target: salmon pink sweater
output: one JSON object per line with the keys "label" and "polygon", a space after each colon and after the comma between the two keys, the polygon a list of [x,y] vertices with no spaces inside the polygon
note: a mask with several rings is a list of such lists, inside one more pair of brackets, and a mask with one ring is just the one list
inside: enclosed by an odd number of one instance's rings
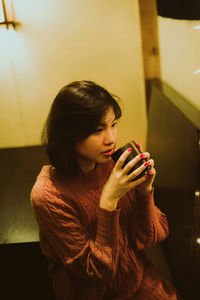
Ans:
{"label": "salmon pink sweater", "polygon": [[40,242],[41,251],[49,262],[49,270],[57,300],[158,300],[172,300],[181,299],[172,284],[158,273],[144,255],[142,249],[152,246],[166,238],[168,234],[168,225],[166,217],[154,204],[153,191],[149,196],[144,196],[132,190],[119,200],[116,211],[109,211],[99,207],[99,201],[102,189],[110,174],[114,163],[111,161],[106,164],[97,166],[95,170],[87,174],[68,178],[58,175],[52,166],[44,166],[36,180],[31,193],[32,206],[39,226]]}

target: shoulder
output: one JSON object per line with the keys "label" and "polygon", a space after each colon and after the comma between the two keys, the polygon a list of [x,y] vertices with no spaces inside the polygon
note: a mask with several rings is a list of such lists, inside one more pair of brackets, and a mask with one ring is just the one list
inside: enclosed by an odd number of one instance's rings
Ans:
{"label": "shoulder", "polygon": [[61,198],[61,190],[59,186],[54,178],[53,173],[53,167],[49,165],[47,166],[43,166],[39,174],[36,179],[31,191],[31,204],[34,206],[47,205],[48,202],[54,202]]}
{"label": "shoulder", "polygon": [[44,166],[41,171],[37,177],[36,181],[32,188],[30,196],[31,205],[36,216],[41,221],[48,218],[51,217],[58,219],[59,218],[66,214],[77,215],[78,213],[77,207],[74,202],[73,196],[64,185],[63,182],[58,180],[56,176],[54,178],[54,171],[51,166]]}

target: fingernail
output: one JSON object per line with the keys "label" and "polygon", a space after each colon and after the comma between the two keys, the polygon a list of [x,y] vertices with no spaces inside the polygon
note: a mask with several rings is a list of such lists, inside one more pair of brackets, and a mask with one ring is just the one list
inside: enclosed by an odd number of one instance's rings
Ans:
{"label": "fingernail", "polygon": [[135,143],[139,146],[141,146],[141,143],[139,142]]}
{"label": "fingernail", "polygon": [[139,156],[140,158],[144,158],[145,156],[142,152]]}
{"label": "fingernail", "polygon": [[152,170],[151,170],[147,173],[151,175],[152,174],[153,174]]}
{"label": "fingernail", "polygon": [[127,151],[130,152],[132,151],[132,148],[128,148]]}
{"label": "fingernail", "polygon": [[144,176],[146,180],[149,176],[147,175],[146,175]]}
{"label": "fingernail", "polygon": [[148,166],[150,163],[150,161],[148,161],[144,163],[144,166]]}

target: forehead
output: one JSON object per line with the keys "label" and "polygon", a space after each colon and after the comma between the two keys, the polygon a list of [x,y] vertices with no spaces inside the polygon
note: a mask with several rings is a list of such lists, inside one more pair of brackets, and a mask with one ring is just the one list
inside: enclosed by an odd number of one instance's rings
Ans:
{"label": "forehead", "polygon": [[115,115],[114,111],[112,107],[110,107],[106,110],[105,114],[102,119],[100,123],[100,125],[105,125],[109,123],[112,123],[115,119]]}

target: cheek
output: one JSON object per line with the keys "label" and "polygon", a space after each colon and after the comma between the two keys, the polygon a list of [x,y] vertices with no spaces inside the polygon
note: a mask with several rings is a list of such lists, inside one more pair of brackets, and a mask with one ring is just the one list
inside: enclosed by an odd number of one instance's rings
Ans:
{"label": "cheek", "polygon": [[99,152],[100,147],[101,148],[103,141],[102,137],[98,136],[93,136],[88,139],[86,144],[84,145],[84,149],[89,153],[94,154],[95,152]]}
{"label": "cheek", "polygon": [[103,144],[103,138],[99,136],[94,139],[93,140],[91,146],[93,149],[98,150],[100,146],[101,148]]}
{"label": "cheek", "polygon": [[114,132],[114,136],[116,140],[117,134],[117,128],[115,128]]}

